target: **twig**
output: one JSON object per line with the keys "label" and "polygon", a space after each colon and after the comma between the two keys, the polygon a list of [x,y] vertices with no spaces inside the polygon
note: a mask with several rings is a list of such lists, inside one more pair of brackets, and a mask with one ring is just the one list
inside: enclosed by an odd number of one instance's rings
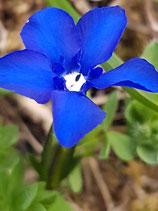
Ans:
{"label": "twig", "polygon": [[104,180],[103,177],[98,166],[98,165],[97,161],[93,158],[88,158],[89,160],[89,164],[91,168],[91,170],[93,174],[99,188],[101,193],[106,207],[107,207],[107,211],[112,211],[114,209],[114,205],[111,195],[105,182],[105,178]]}
{"label": "twig", "polygon": [[86,13],[87,12],[91,9],[92,9],[91,5],[85,0],[71,0],[71,1],[76,9],[82,14]]}
{"label": "twig", "polygon": [[[25,131],[26,134],[25,135],[23,134],[20,135],[20,138],[24,139],[26,138],[25,136],[27,133],[27,141],[33,148],[36,152],[36,153],[41,154],[43,150],[43,147],[33,135],[30,131],[26,125],[22,120],[21,123],[21,129]],[[20,118],[19,119],[20,121]]]}
{"label": "twig", "polygon": [[127,28],[128,28],[134,31],[139,32],[143,34],[150,35],[151,33],[151,32],[148,27],[144,24],[138,23],[135,22],[130,20],[128,23]]}
{"label": "twig", "polygon": [[146,21],[149,29],[152,36],[152,38],[154,38],[158,37],[158,25],[156,21],[153,16],[153,9],[152,0],[144,0],[144,9]]}
{"label": "twig", "polygon": [[4,26],[2,22],[0,20],[0,52],[3,51],[6,46],[7,39],[8,33]]}
{"label": "twig", "polygon": [[84,158],[82,161],[82,167],[84,179],[85,183],[84,181],[85,190],[88,192],[92,192],[93,185],[92,184],[92,180],[91,171],[88,160],[86,159],[88,158]]}
{"label": "twig", "polygon": [[19,115],[18,109],[15,105],[13,110],[13,106],[10,104],[10,100],[9,98],[5,99],[7,98],[0,96],[1,106],[0,115],[5,116],[5,121],[6,119],[8,124],[9,123],[13,122],[17,125],[19,126],[19,130],[22,131],[18,134],[20,134],[20,138],[23,140],[27,140],[32,147],[35,151],[36,153],[40,154],[42,152],[43,148],[41,144],[38,141],[33,135],[30,130],[29,130],[27,126]]}

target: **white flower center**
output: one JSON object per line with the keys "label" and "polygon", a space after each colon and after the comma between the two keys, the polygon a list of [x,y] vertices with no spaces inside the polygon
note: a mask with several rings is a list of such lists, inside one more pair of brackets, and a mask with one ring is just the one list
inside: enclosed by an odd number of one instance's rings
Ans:
{"label": "white flower center", "polygon": [[76,72],[72,72],[74,73],[71,73],[67,75],[64,76],[64,78],[66,81],[66,86],[69,91],[80,91],[80,90],[82,86],[86,81],[85,77],[80,73]]}

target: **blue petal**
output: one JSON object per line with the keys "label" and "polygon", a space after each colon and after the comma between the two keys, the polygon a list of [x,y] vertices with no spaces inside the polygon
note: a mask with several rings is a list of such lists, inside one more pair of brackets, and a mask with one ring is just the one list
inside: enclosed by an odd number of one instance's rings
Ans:
{"label": "blue petal", "polygon": [[127,23],[127,19],[124,10],[118,6],[113,7],[97,8],[96,8],[85,14],[79,21],[77,25],[77,28],[82,38],[82,45],[81,49],[83,54],[82,53],[81,64],[82,69],[81,72],[85,75],[86,75],[88,70],[92,67],[93,67],[106,61],[110,58],[119,41],[122,34],[125,28]]}
{"label": "blue petal", "polygon": [[121,86],[134,88],[139,89],[150,92],[158,92],[158,73],[155,69],[153,65],[152,65],[144,59],[137,58],[133,58],[123,64],[115,69],[109,71],[103,74],[99,77],[95,79],[90,82],[90,86],[95,88],[100,89],[106,88],[112,86]]}
{"label": "blue petal", "polygon": [[89,73],[88,74],[88,80],[91,80],[98,77],[102,74],[103,70],[101,67],[97,67],[93,69],[90,69]]}
{"label": "blue petal", "polygon": [[26,96],[35,100],[39,103],[45,103],[50,99],[52,90],[53,88],[53,82],[52,80],[53,74],[51,70],[51,66],[50,63],[47,58],[43,55],[37,52],[35,52],[28,50],[24,50],[22,51],[17,51],[0,58],[0,87],[6,89],[10,90],[22,95]]}
{"label": "blue petal", "polygon": [[63,63],[64,66],[69,69],[70,67],[70,63],[72,59],[76,54],[80,47],[80,42],[79,35],[73,20],[71,16],[63,10],[55,8],[48,8],[40,11],[31,16],[29,20],[22,29],[21,36],[25,45],[27,49],[35,50],[44,53],[48,57],[55,63]]}
{"label": "blue petal", "polygon": [[55,134],[59,142],[63,147],[67,147],[68,148],[73,146],[82,138],[101,123],[105,117],[105,112],[104,112],[88,98],[82,94],[78,92],[60,91],[53,91],[52,93],[53,109],[53,121]]}

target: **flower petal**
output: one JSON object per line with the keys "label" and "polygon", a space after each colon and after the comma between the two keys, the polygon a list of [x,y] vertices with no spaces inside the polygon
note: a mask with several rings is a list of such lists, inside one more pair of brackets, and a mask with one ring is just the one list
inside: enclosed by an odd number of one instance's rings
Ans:
{"label": "flower petal", "polygon": [[0,58],[0,87],[6,89],[10,90],[22,95],[26,96],[35,100],[39,103],[45,103],[50,99],[52,90],[53,88],[53,82],[52,80],[53,74],[51,70],[51,65],[48,59],[43,55],[37,52],[35,52],[28,50],[24,50],[20,51],[17,51]]}
{"label": "flower petal", "polygon": [[67,147],[68,148],[73,146],[82,138],[89,132],[99,125],[103,120],[105,117],[105,112],[104,112],[88,98],[82,94],[78,92],[62,91],[53,91],[52,93],[53,111],[53,118],[54,130],[57,138],[59,142],[63,147]]}
{"label": "flower petal", "polygon": [[89,73],[88,74],[88,78],[87,76],[88,80],[91,80],[98,77],[103,73],[103,69],[100,67],[95,67],[97,68],[90,69]]}
{"label": "flower petal", "polygon": [[127,19],[124,10],[118,6],[113,7],[96,8],[85,14],[79,21],[77,25],[77,28],[81,35],[82,40],[82,44],[81,51],[82,49],[81,68],[82,66],[81,72],[86,75],[88,70],[92,67],[93,67],[106,61],[110,58],[119,41],[122,34],[125,28],[127,23]]}
{"label": "flower petal", "polygon": [[35,50],[44,53],[48,57],[55,63],[63,63],[66,68],[70,68],[69,66],[72,59],[76,54],[80,47],[80,43],[79,34],[77,31],[76,27],[72,18],[69,14],[62,10],[57,8],[48,8],[40,11],[31,16],[30,18],[23,28],[21,34],[22,39],[27,49]]}
{"label": "flower petal", "polygon": [[139,89],[150,92],[158,92],[158,73],[155,69],[153,65],[148,62],[144,59],[137,58],[133,58],[123,64],[115,69],[109,71],[103,74],[99,77],[95,79],[90,82],[91,87],[96,87],[94,88],[101,89],[106,88],[112,86],[121,86],[134,88]]}

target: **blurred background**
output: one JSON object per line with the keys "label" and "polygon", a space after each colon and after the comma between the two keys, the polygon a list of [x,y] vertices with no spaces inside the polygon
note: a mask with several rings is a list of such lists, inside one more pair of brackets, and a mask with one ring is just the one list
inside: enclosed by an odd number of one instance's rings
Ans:
{"label": "blurred background", "polygon": [[[132,160],[122,158],[116,150],[109,150],[108,156],[103,157],[100,153],[103,143],[99,141],[93,150],[93,156],[88,156],[92,154],[87,154],[82,161],[81,175],[82,179],[80,183],[81,188],[73,191],[69,188],[64,188],[64,195],[66,199],[76,210],[93,211],[103,211],[107,210],[122,211],[158,211],[158,153],[154,154],[154,161],[148,160],[141,154]],[[148,44],[153,40],[158,40],[158,1],[146,0],[69,0],[71,6],[77,10],[80,15],[82,15],[94,7],[99,7],[119,5],[125,9],[128,19],[128,25],[115,52],[125,61],[133,57],[140,57]],[[19,135],[16,147],[22,154],[32,153],[38,156],[43,150],[43,142],[45,139],[52,123],[52,113],[51,102],[45,105],[41,105],[27,98],[14,94],[10,94],[4,91],[0,96],[0,118],[4,125],[9,124],[17,125],[19,129]],[[132,134],[131,136],[143,141],[147,138],[153,141],[155,137],[157,145],[158,133],[157,112],[151,114],[146,121],[144,117],[144,112],[147,117],[151,111],[134,102],[129,105],[130,97],[120,88],[110,88],[106,90],[91,90],[92,100],[101,107],[109,100],[109,95],[115,90],[117,90],[117,99],[118,103],[112,124],[108,130],[126,134],[129,130],[128,135]],[[45,1],[43,0],[0,0],[0,56],[19,49],[23,49],[24,47],[19,34],[24,24],[33,13],[43,8],[47,7],[52,0]],[[38,175],[31,167],[27,167],[25,172],[24,179],[25,183],[30,184],[38,181]],[[155,128],[150,129],[154,124]],[[158,60],[158,50],[157,52],[157,62]],[[147,121],[151,118],[152,115],[151,121]],[[133,115],[136,116],[134,120]],[[153,155],[148,154],[149,157]]]}

